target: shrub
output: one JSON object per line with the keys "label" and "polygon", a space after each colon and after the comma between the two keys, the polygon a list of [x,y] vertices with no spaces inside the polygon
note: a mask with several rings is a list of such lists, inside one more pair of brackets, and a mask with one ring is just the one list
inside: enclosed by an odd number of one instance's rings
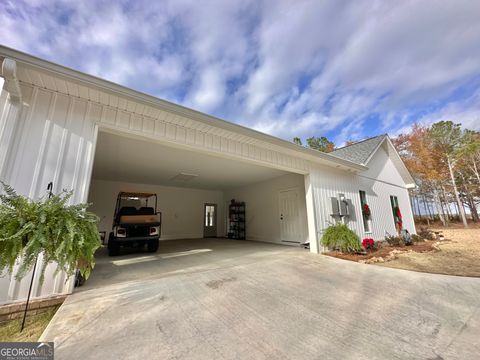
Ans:
{"label": "shrub", "polygon": [[344,224],[337,224],[328,227],[325,231],[322,237],[321,241],[324,246],[337,250],[344,252],[349,252],[353,253],[357,252],[362,251],[362,246],[358,236]]}
{"label": "shrub", "polygon": [[435,237],[433,232],[426,227],[421,225],[420,230],[417,235],[423,239],[429,240],[433,240]]}
{"label": "shrub", "polygon": [[377,248],[377,244],[375,243],[374,239],[370,238],[366,238],[362,240],[362,245],[365,249],[366,250],[372,250]]}
{"label": "shrub", "polygon": [[414,243],[423,242],[424,240],[425,239],[420,236],[416,234],[412,234],[411,236],[412,240]]}
{"label": "shrub", "polygon": [[391,235],[385,237],[385,241],[391,246],[405,246],[404,239],[398,236]]}
{"label": "shrub", "polygon": [[12,272],[14,264],[20,260],[20,265],[16,274],[16,279],[21,279],[34,265],[40,253],[43,253],[43,265],[40,271],[40,279],[42,283],[46,265],[50,262],[57,262],[57,271],[65,271],[68,276],[74,275],[77,268],[84,277],[88,277],[95,263],[94,258],[94,252],[100,245],[100,238],[96,225],[99,219],[96,215],[87,211],[88,204],[67,205],[73,192],[63,192],[58,195],[33,201],[16,193],[13,188],[3,183],[4,193],[0,195],[0,271],[7,271]]}

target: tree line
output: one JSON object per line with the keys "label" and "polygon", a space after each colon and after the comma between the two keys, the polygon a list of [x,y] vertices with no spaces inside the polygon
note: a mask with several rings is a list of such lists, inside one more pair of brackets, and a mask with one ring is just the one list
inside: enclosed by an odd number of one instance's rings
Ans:
{"label": "tree line", "polygon": [[446,225],[455,217],[450,204],[454,204],[457,213],[466,228],[468,226],[465,208],[467,208],[474,222],[479,222],[479,216],[477,208],[480,201],[480,133],[469,129],[462,129],[461,125],[448,121],[440,121],[429,126],[414,124],[408,133],[402,134],[392,140],[407,167],[417,183],[417,188],[411,191],[413,200],[420,198],[425,207],[431,202],[436,208],[430,213],[438,215],[442,223]]}

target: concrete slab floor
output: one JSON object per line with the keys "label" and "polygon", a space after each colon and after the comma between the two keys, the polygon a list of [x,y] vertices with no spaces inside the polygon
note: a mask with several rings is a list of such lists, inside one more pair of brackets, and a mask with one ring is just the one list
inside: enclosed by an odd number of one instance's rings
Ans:
{"label": "concrete slab floor", "polygon": [[152,254],[147,252],[143,249],[123,249],[120,256],[112,257],[108,256],[106,247],[100,248],[96,254],[96,263],[93,273],[84,286],[75,290],[82,291],[122,282],[150,279],[221,268],[229,267],[250,262],[255,262],[264,257],[288,251],[304,251],[298,247],[251,241],[235,240],[220,238],[208,238],[206,239],[188,239],[161,241],[158,251]]}
{"label": "concrete slab floor", "polygon": [[114,265],[123,273],[153,276],[154,267],[172,266],[173,272],[166,276],[131,279],[117,272],[111,277],[113,283],[108,285],[107,270],[99,271],[95,285],[69,296],[41,337],[45,341],[55,341],[55,358],[63,359],[289,359],[477,359],[480,352],[480,279],[418,273],[355,263],[301,251],[295,248],[249,242],[238,244],[224,244],[225,240],[209,244],[219,254],[205,258],[209,264],[201,264],[197,257],[205,257],[206,252],[176,257],[189,266],[187,271],[177,271],[173,265],[163,265],[167,258],[143,263],[149,270],[130,271],[133,265]]}

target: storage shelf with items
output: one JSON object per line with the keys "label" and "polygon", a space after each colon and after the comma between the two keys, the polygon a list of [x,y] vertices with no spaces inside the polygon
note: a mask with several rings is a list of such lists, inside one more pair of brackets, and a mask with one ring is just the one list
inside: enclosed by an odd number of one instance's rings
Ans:
{"label": "storage shelf with items", "polygon": [[245,213],[245,202],[237,202],[234,200],[232,200],[229,206],[228,227],[228,231],[227,236],[232,239],[245,240],[246,236]]}

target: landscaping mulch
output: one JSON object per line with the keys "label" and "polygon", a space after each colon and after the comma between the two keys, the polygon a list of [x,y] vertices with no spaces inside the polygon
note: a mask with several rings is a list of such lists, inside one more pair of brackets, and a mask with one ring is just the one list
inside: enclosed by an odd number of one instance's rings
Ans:
{"label": "landscaping mulch", "polygon": [[427,240],[411,246],[389,246],[385,242],[379,243],[381,246],[378,250],[370,252],[365,255],[359,254],[345,254],[336,251],[325,253],[326,255],[347,260],[371,264],[380,266],[424,272],[458,276],[480,277],[480,224],[469,224],[469,229],[464,229],[462,224],[452,224],[448,227],[441,227],[430,229],[433,231],[444,235],[446,240],[441,241],[433,240]]}
{"label": "landscaping mulch", "polygon": [[334,257],[346,260],[354,261],[358,262],[362,260],[367,260],[375,257],[386,259],[390,253],[395,250],[403,252],[409,252],[409,251],[421,253],[429,252],[434,251],[438,251],[438,248],[436,246],[437,241],[431,241],[427,240],[425,241],[416,243],[410,246],[390,246],[386,244],[381,246],[376,250],[368,251],[367,254],[353,254],[343,253],[338,251],[334,251],[326,252],[325,255]]}
{"label": "landscaping mulch", "polygon": [[375,265],[424,272],[460,276],[480,277],[480,227],[476,224],[469,224],[470,228],[466,229],[460,226],[451,226],[447,228],[437,228],[431,230],[442,232],[448,241],[441,241],[437,244],[440,251],[433,251],[424,253],[410,252],[399,254],[395,260],[382,263],[375,263]]}

